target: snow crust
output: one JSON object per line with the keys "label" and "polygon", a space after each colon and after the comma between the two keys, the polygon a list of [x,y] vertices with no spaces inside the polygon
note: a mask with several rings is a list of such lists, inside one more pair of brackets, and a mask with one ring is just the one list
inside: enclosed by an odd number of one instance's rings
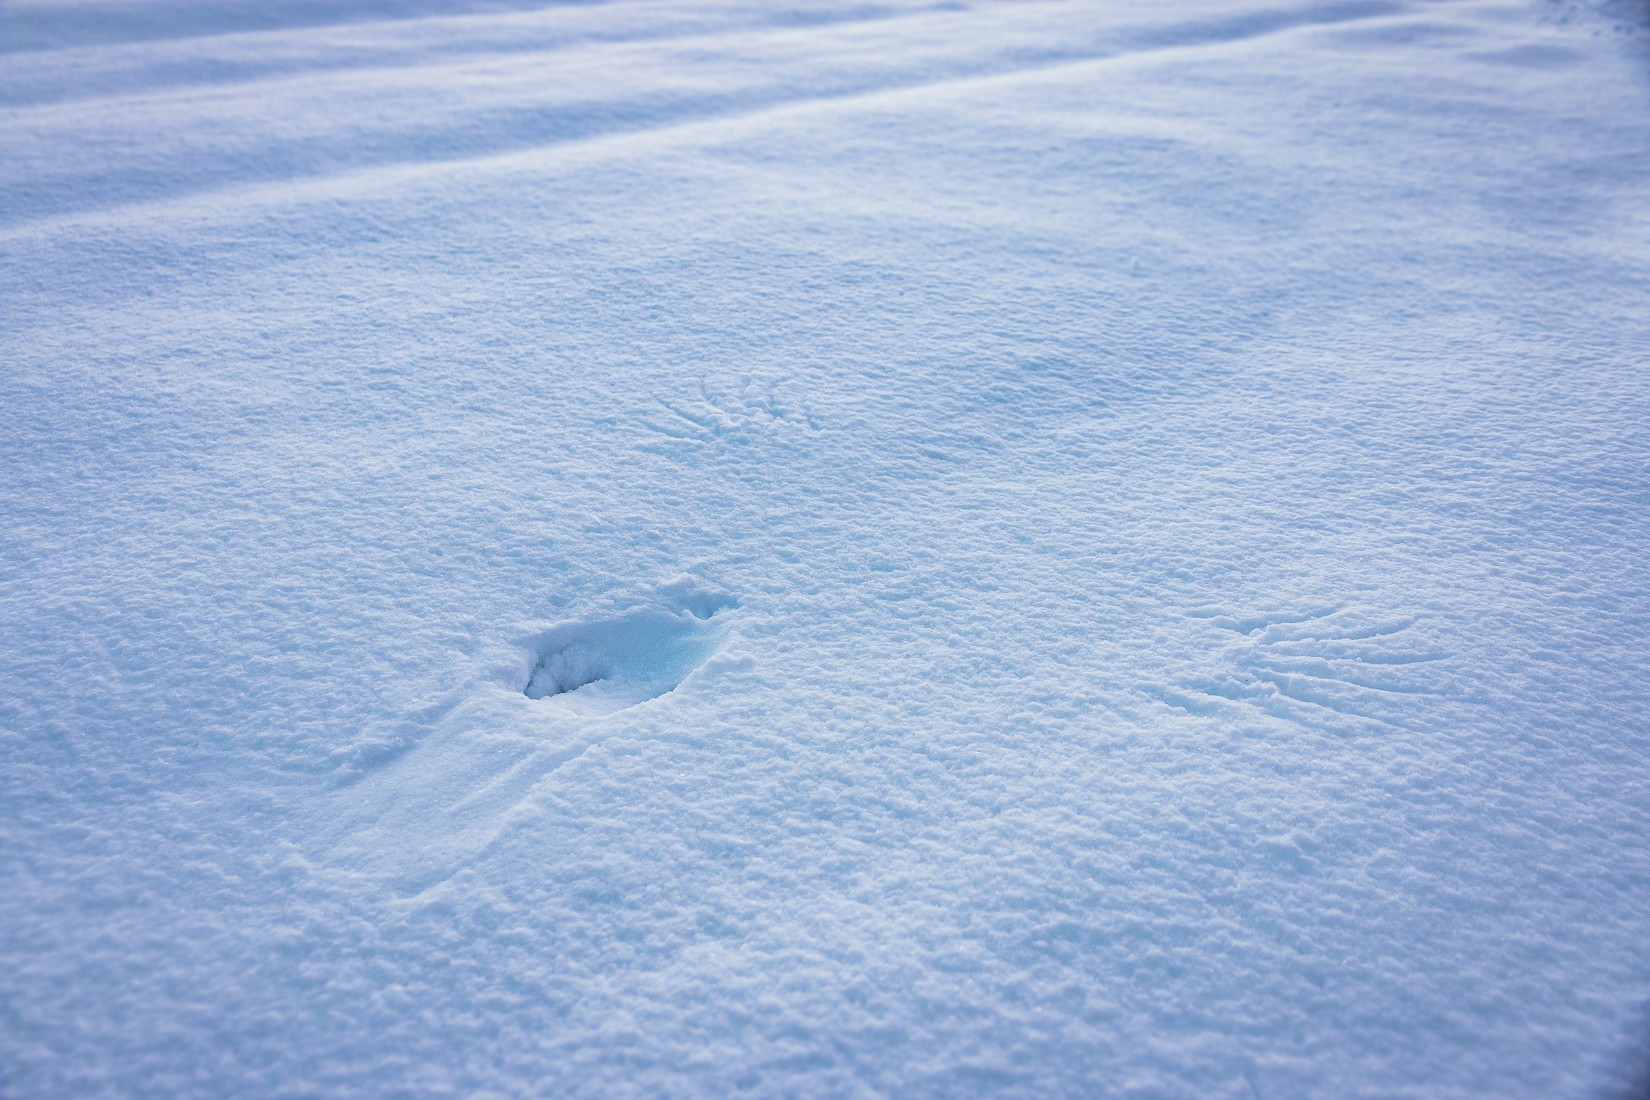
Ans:
{"label": "snow crust", "polygon": [[1650,54],[1631,5],[1453,0],[577,4],[176,0],[10,0],[0,30],[0,1096],[575,1096],[1594,1097],[1633,1089],[1650,1032]]}

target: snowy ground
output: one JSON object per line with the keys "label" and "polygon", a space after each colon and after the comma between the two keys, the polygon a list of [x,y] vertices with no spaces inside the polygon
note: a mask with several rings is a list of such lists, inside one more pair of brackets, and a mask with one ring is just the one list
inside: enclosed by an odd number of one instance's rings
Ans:
{"label": "snowy ground", "polygon": [[753,3],[451,4],[434,0],[8,0],[0,26],[0,1096],[573,1096],[1594,1097],[1625,1087],[1650,1030],[1650,76],[1650,39],[1635,5],[1482,0]]}

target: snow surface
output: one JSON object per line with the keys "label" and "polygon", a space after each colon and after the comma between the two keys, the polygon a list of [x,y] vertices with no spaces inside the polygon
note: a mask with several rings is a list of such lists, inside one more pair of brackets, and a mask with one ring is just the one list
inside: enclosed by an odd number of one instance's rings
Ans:
{"label": "snow surface", "polygon": [[0,1085],[5,1097],[573,1096],[1595,1097],[1631,1087],[1650,1021],[1650,49],[1639,5],[1511,0],[734,3],[464,4],[422,0],[9,0],[0,11]]}

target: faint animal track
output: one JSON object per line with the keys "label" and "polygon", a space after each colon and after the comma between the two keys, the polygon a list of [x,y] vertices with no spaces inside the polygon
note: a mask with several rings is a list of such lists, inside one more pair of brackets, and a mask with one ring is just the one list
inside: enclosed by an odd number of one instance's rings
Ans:
{"label": "faint animal track", "polygon": [[735,603],[727,598],[702,598],[687,602],[679,613],[648,608],[605,619],[557,624],[526,640],[526,676],[522,691],[529,699],[540,700],[566,716],[589,717],[605,715],[661,696],[675,689],[717,650],[724,634],[725,621],[717,616]]}
{"label": "faint animal track", "polygon": [[1182,680],[1179,687],[1156,692],[1164,702],[1193,714],[1214,715],[1233,707],[1250,707],[1296,720],[1313,709],[1401,725],[1406,724],[1419,697],[1449,694],[1447,680],[1437,667],[1448,655],[1429,643],[1419,618],[1384,616],[1343,606],[1330,606],[1301,611],[1242,616],[1211,610],[1192,611],[1188,615],[1242,636],[1242,640],[1223,645],[1219,661]]}
{"label": "faint animal track", "polygon": [[657,411],[638,417],[641,426],[661,439],[663,447],[673,447],[680,444],[703,445],[729,441],[741,441],[783,425],[799,425],[813,429],[812,418],[793,408],[779,397],[776,382],[760,385],[747,377],[731,390],[715,391],[702,379],[699,385],[697,398],[673,402],[654,396]]}

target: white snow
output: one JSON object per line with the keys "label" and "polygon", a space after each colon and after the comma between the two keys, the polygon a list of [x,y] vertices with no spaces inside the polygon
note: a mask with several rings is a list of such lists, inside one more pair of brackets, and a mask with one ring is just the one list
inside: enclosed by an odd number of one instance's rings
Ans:
{"label": "white snow", "polygon": [[468,1096],[1583,1097],[1625,1095],[1650,1056],[1650,16],[1611,0],[1308,0],[469,3],[423,0],[10,0],[0,18],[0,1096]]}

